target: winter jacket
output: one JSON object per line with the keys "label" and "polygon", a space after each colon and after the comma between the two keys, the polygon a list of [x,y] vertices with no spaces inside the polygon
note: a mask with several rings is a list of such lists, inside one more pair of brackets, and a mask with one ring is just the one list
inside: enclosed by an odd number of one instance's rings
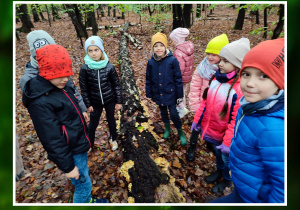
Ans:
{"label": "winter jacket", "polygon": [[[39,71],[37,68],[35,68],[32,66],[30,61],[26,63],[25,68],[25,72],[23,76],[21,77],[20,81],[19,81],[22,92],[24,91],[25,84],[31,79],[34,77],[36,77],[38,75]],[[87,109],[83,101],[82,97],[79,93],[77,88],[71,77],[69,78],[68,84],[72,86],[75,90],[75,94],[82,112],[86,112],[87,110]]]}
{"label": "winter jacket", "polygon": [[183,84],[186,84],[190,82],[192,78],[193,71],[194,65],[194,46],[192,42],[188,41],[177,45],[173,55],[177,59],[179,63],[182,76],[182,80]]}
{"label": "winter jacket", "polygon": [[266,113],[257,112],[252,114],[243,115],[243,111],[240,107],[236,120],[235,135],[232,140],[230,152],[230,165],[232,180],[236,189],[241,197],[245,202],[258,203],[273,203],[284,202],[284,106],[282,102],[281,107],[271,109]]}
{"label": "winter jacket", "polygon": [[189,97],[189,101],[190,111],[196,113],[199,108],[201,103],[203,99],[202,96],[204,91],[209,85],[209,80],[204,79],[199,75],[197,71],[194,71],[194,72],[190,86],[190,91],[188,97]]}
{"label": "winter jacket", "polygon": [[183,90],[182,77],[178,60],[174,56],[173,58],[172,52],[169,51],[166,57],[165,57],[159,61],[156,61],[153,56],[148,60],[146,72],[146,97],[150,98],[154,101],[159,105],[162,106],[175,105],[177,99],[183,97]]}
{"label": "winter jacket", "polygon": [[232,138],[234,133],[234,129],[236,116],[239,108],[239,99],[243,96],[242,92],[240,88],[240,78],[234,85],[230,92],[228,100],[228,107],[227,114],[223,120],[221,120],[219,114],[222,110],[225,103],[228,92],[234,79],[233,78],[227,82],[221,82],[215,77],[209,87],[207,95],[207,99],[202,101],[202,102],[194,117],[194,122],[200,124],[201,130],[201,138],[205,140],[214,144],[218,145],[222,143],[229,147]]}
{"label": "winter jacket", "polygon": [[74,164],[73,155],[88,151],[91,144],[87,135],[87,126],[76,99],[74,89],[67,83],[64,89],[60,89],[53,85],[47,80],[38,75],[36,77],[28,81],[25,85],[22,99],[25,106],[28,110],[38,136],[45,150],[47,151],[49,160],[53,161],[58,167],[58,168],[67,173],[73,170],[75,166]]}
{"label": "winter jacket", "polygon": [[81,92],[84,102],[87,107],[101,105],[108,104],[113,102],[117,104],[122,104],[122,96],[120,84],[118,76],[116,71],[114,67],[111,63],[108,63],[106,67],[101,69],[95,70],[91,69],[85,64],[82,65],[80,70],[79,77]]}

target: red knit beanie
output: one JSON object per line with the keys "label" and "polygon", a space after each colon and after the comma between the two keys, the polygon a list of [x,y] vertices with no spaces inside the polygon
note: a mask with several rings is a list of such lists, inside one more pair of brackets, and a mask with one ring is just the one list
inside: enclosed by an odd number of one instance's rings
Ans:
{"label": "red knit beanie", "polygon": [[258,69],[265,73],[280,89],[284,89],[284,50],[284,38],[279,39],[263,41],[249,51],[244,58],[242,63],[241,72],[247,67],[253,67]]}
{"label": "red knit beanie", "polygon": [[39,69],[39,75],[44,78],[48,80],[57,78],[62,77],[69,76],[73,75],[72,68],[72,61],[69,55],[69,54],[65,48],[59,45],[54,44],[50,44],[36,50],[36,59],[38,63]]}

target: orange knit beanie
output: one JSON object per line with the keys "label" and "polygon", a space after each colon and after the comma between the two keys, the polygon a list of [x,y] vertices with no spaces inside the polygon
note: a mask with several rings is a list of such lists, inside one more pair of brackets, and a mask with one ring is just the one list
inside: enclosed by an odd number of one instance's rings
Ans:
{"label": "orange knit beanie", "polygon": [[158,42],[161,42],[167,49],[167,36],[165,34],[158,32],[156,34],[152,36],[151,43],[152,48],[153,48],[154,44]]}

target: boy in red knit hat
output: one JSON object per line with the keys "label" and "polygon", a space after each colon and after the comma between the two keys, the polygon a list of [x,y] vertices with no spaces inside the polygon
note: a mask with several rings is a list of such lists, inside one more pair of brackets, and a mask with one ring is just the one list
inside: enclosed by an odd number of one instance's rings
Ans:
{"label": "boy in red knit hat", "polygon": [[240,85],[244,95],[240,100],[240,107],[235,128],[235,134],[231,141],[230,154],[230,167],[232,179],[235,187],[234,191],[227,196],[211,201],[214,203],[281,203],[285,202],[284,177],[284,94],[284,39],[263,41],[247,53],[243,60],[240,74],[241,80]]}
{"label": "boy in red knit hat", "polygon": [[72,183],[75,187],[73,199],[73,203],[87,203],[92,202],[103,203],[108,203],[108,199],[93,199],[91,196],[92,183],[89,174],[89,169],[87,163],[88,158],[87,153],[91,145],[90,141],[87,134],[87,126],[75,95],[75,90],[67,82],[72,74],[72,61],[66,49],[59,45],[54,44],[50,44],[36,50],[36,57],[39,69],[39,74],[35,77],[28,81],[25,85],[23,93],[23,103],[28,110],[38,136],[44,148],[47,152],[49,160],[53,161],[57,166],[61,170],[65,173],[67,178],[70,178]]}

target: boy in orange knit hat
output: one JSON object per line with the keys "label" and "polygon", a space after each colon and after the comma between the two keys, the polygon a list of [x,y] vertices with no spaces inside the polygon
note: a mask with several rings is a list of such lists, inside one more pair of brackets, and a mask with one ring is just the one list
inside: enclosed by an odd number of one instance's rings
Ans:
{"label": "boy in orange knit hat", "polygon": [[227,196],[211,201],[214,203],[282,203],[285,201],[284,178],[285,171],[284,162],[285,162],[284,155],[284,62],[284,39],[277,39],[262,42],[248,52],[243,60],[240,75],[241,79],[240,83],[241,89],[244,95],[240,100],[241,107],[236,119],[235,134],[231,141],[230,154],[230,167],[232,179],[235,187],[234,191]]}
{"label": "boy in orange knit hat", "polygon": [[89,174],[89,169],[87,163],[87,152],[91,145],[90,141],[87,134],[87,126],[75,95],[75,91],[68,82],[70,76],[73,75],[72,68],[72,61],[66,49],[59,45],[54,44],[50,44],[36,50],[36,58],[39,69],[39,74],[26,83],[23,92],[23,103],[28,110],[38,136],[42,144],[48,155],[49,160],[53,161],[57,166],[61,170],[65,173],[66,177],[71,179],[72,184],[76,187],[73,198],[73,203],[87,203],[91,202],[102,203],[107,203],[108,199],[93,199],[91,196],[92,183]]}
{"label": "boy in orange knit hat", "polygon": [[148,60],[146,72],[146,96],[155,102],[159,106],[161,113],[162,120],[165,126],[165,132],[163,136],[165,139],[169,137],[171,130],[170,125],[170,121],[168,111],[170,112],[170,117],[178,131],[180,142],[182,146],[186,145],[186,138],[184,133],[182,129],[182,123],[177,111],[176,105],[180,104],[183,100],[183,88],[182,77],[179,62],[167,48],[167,36],[164,34],[159,32],[152,36],[151,43],[152,48],[154,53],[153,52],[152,58]]}

